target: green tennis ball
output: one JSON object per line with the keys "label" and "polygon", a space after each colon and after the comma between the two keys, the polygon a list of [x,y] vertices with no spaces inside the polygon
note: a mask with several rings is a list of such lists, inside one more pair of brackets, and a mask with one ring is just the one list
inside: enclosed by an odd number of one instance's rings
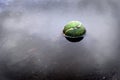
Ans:
{"label": "green tennis ball", "polygon": [[64,26],[63,33],[65,36],[66,37],[75,38],[82,37],[84,34],[85,36],[86,30],[82,23],[78,21],[72,21],[68,23]]}

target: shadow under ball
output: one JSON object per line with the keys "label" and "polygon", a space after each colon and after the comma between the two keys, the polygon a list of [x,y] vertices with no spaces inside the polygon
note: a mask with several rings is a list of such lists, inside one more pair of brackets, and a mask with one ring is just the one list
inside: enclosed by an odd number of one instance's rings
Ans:
{"label": "shadow under ball", "polygon": [[63,32],[64,36],[68,41],[73,42],[78,42],[82,40],[83,40],[85,33],[86,35],[86,30],[82,23],[78,21],[70,21],[72,22],[68,22],[64,27]]}

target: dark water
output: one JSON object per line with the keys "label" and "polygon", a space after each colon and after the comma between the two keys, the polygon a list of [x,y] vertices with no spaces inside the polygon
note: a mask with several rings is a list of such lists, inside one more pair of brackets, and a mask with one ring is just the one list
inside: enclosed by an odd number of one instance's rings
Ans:
{"label": "dark water", "polygon": [[[120,53],[120,31],[119,33],[120,27],[120,0],[0,0],[0,80],[120,80],[120,57],[119,59]],[[82,41],[74,43],[70,42],[63,37],[62,32],[64,25],[68,22],[73,20],[77,20],[82,22],[87,29],[87,33],[85,37]]]}

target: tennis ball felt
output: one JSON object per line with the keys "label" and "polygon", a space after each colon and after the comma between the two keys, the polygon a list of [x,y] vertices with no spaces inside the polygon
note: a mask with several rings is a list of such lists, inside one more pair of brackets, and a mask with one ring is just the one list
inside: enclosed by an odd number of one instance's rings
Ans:
{"label": "tennis ball felt", "polygon": [[72,21],[68,23],[64,26],[63,33],[65,36],[65,37],[76,38],[84,36],[84,35],[86,32],[86,30],[82,23],[78,21]]}

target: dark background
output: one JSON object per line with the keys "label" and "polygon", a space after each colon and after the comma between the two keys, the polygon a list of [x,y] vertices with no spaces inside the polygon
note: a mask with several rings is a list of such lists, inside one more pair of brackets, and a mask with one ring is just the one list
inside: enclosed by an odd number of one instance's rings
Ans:
{"label": "dark background", "polygon": [[[120,31],[119,33],[120,27],[120,0],[0,0],[0,80],[120,80],[120,42]],[[87,29],[87,33],[84,39],[80,42],[72,43],[65,39],[62,34],[62,31],[66,23],[73,20],[77,20],[82,22]]]}

